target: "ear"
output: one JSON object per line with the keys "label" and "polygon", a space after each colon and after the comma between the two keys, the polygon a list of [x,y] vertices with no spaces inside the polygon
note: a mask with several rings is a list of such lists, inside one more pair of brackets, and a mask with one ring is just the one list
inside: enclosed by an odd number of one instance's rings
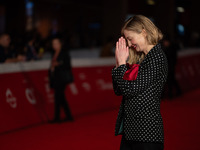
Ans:
{"label": "ear", "polygon": [[145,37],[147,37],[147,34],[145,29],[142,30],[142,35]]}

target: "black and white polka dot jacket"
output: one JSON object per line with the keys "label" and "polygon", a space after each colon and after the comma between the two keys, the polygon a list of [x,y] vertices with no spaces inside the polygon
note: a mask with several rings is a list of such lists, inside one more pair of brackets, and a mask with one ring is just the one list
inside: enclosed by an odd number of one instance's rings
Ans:
{"label": "black and white polka dot jacket", "polygon": [[160,108],[161,96],[164,85],[167,79],[168,71],[168,62],[166,56],[161,48],[161,44],[157,44],[148,52],[144,59],[141,63],[139,67],[138,74],[136,80],[130,81],[122,79],[124,74],[127,70],[127,66],[124,64],[115,69],[115,66],[112,70],[112,76],[113,88],[116,95],[122,96],[122,100],[118,114],[115,130],[115,135],[119,135],[119,130],[121,122],[124,117],[123,126],[123,133],[126,139],[135,141],[154,142],[159,142],[164,143],[164,134],[163,123],[162,118],[160,112]]}

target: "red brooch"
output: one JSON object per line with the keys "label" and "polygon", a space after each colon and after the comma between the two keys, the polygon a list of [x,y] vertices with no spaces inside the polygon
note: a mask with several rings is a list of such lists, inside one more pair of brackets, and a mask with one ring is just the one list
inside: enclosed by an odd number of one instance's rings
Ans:
{"label": "red brooch", "polygon": [[128,68],[128,69],[125,73],[123,77],[124,80],[128,80],[131,81],[132,80],[136,80],[139,68],[140,65],[138,64],[134,64],[130,65],[129,63],[126,63],[126,65]]}

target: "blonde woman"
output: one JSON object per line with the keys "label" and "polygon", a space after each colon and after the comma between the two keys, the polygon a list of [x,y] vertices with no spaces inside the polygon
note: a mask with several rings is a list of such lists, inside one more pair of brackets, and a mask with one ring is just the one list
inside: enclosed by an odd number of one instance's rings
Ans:
{"label": "blonde woman", "polygon": [[126,21],[122,29],[122,37],[116,43],[116,49],[115,53],[116,61],[116,66],[112,70],[113,89],[116,95],[121,95],[122,99],[116,123],[115,131],[115,135],[122,135],[120,150],[164,150],[164,133],[162,117],[160,111],[161,94],[168,75],[168,62],[159,42],[162,38],[162,33],[147,17],[140,15],[135,15]]}

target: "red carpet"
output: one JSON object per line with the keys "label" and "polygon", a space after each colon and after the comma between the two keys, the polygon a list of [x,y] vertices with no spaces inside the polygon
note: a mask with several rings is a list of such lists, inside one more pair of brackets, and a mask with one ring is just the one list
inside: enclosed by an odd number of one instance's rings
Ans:
{"label": "red carpet", "polygon": [[[75,122],[70,123],[54,124],[42,124],[31,128],[23,129],[13,132],[5,134],[0,134],[0,150],[118,150],[120,145],[121,136],[114,137],[114,132],[115,122],[117,115],[117,110],[113,110],[104,112],[90,115],[79,118],[75,118]],[[164,100],[161,105],[163,120],[164,120],[165,136],[165,150],[200,150],[200,117],[199,119],[200,111],[200,89],[185,94],[180,97],[176,98],[171,101],[167,100]]]}

